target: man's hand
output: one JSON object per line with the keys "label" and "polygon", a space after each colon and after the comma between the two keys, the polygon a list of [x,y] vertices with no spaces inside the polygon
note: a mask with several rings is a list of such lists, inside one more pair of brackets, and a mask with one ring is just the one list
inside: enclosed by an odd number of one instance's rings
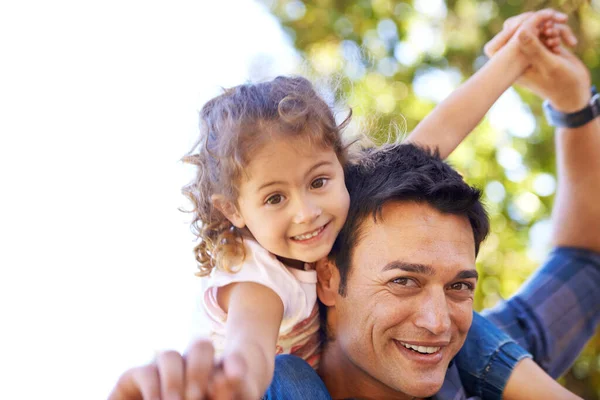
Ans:
{"label": "man's hand", "polygon": [[[540,12],[547,13],[551,12],[556,13],[554,32],[548,32],[558,35],[567,45],[574,45],[576,40],[570,28],[564,24],[566,15],[550,10],[543,10],[536,13],[525,13],[507,20],[502,31],[486,44],[484,50],[487,56],[491,57],[510,40],[518,40],[522,52],[529,58],[531,65],[517,82],[520,85],[527,88],[539,96],[550,101],[554,109],[564,112],[573,112],[582,109],[589,102],[591,80],[589,71],[579,59],[563,47],[559,46],[551,50],[546,47],[542,41],[529,30],[521,29],[521,26]],[[540,32],[544,32],[545,26],[539,26]]]}
{"label": "man's hand", "polygon": [[199,400],[203,399],[222,400],[228,399],[255,400],[262,395],[250,380],[246,363],[243,357],[237,354],[230,354],[217,363],[214,359],[214,348],[210,341],[202,339],[194,342],[183,356],[175,351],[168,351],[160,353],[153,362],[143,366],[133,368],[122,374],[107,400]]}

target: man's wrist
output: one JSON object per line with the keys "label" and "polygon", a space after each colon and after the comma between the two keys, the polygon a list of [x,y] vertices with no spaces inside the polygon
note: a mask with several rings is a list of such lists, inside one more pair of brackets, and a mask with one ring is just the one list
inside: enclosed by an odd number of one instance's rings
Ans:
{"label": "man's wrist", "polygon": [[573,113],[579,111],[588,106],[591,97],[590,92],[590,85],[586,85],[585,87],[577,88],[572,94],[564,93],[555,99],[547,99],[552,108],[557,111],[563,113]]}
{"label": "man's wrist", "polygon": [[[584,125],[599,117],[600,115],[600,96],[593,85],[588,95],[589,100],[586,101],[584,105],[572,111],[563,112],[564,108],[560,109],[556,109],[554,105],[547,101],[544,102],[544,111],[549,124],[557,127],[576,128]],[[566,110],[571,110],[571,107],[567,107]],[[578,102],[570,104],[580,104]]]}

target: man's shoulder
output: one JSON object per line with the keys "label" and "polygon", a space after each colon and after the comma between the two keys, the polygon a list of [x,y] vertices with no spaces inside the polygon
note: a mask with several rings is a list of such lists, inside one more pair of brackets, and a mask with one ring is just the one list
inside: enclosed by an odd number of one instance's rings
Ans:
{"label": "man's shoulder", "polygon": [[468,396],[462,382],[456,364],[451,364],[448,369],[442,386],[438,393],[430,398],[433,400],[480,400],[480,398],[476,396]]}

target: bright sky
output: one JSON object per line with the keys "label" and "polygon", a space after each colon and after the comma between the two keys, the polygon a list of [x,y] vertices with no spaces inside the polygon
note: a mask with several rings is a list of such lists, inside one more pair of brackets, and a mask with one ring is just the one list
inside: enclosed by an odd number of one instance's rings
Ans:
{"label": "bright sky", "polygon": [[51,1],[3,1],[0,10],[0,180],[3,194],[0,201],[0,265],[2,272],[0,287],[0,397],[8,399],[58,398],[63,399],[104,399],[121,371],[152,358],[155,350],[172,348],[183,351],[194,333],[203,330],[195,313],[199,279],[194,277],[193,237],[188,228],[189,216],[177,210],[187,204],[179,189],[192,175],[178,160],[191,146],[197,135],[197,113],[203,102],[219,92],[219,87],[244,83],[255,54],[269,55],[270,66],[255,69],[264,74],[289,73],[295,63],[293,54],[278,25],[263,6],[250,0],[226,1],[57,0]]}

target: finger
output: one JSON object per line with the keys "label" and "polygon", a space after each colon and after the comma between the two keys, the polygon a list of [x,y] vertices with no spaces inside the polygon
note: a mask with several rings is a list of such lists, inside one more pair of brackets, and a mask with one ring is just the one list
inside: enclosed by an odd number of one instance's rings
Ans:
{"label": "finger", "polygon": [[512,37],[515,33],[519,27],[519,24],[512,24],[504,29],[495,36],[488,42],[484,46],[484,52],[486,56],[491,57],[505,45]]}
{"label": "finger", "polygon": [[209,391],[211,400],[249,399],[259,398],[262,394],[256,392],[259,390],[246,379],[248,374],[248,367],[243,357],[237,354],[230,354],[223,359],[219,367],[215,371],[211,379],[211,386]]}
{"label": "finger", "polygon": [[560,38],[549,38],[544,40],[544,44],[550,49],[560,46],[561,42]]}
{"label": "finger", "polygon": [[560,37],[559,34],[559,30],[553,25],[552,27],[548,28],[543,28],[542,32],[545,37],[547,38],[551,38]]}
{"label": "finger", "polygon": [[522,27],[533,28],[537,29],[542,30],[545,25],[547,21],[552,21],[556,13],[553,9],[544,9],[538,11],[534,13],[521,24]]}
{"label": "finger", "polygon": [[128,370],[120,376],[115,386],[112,390],[108,397],[108,400],[144,400],[140,388],[139,382],[136,381],[135,376],[135,369]]}
{"label": "finger", "polygon": [[155,365],[151,364],[134,368],[127,371],[120,377],[115,387],[107,399],[111,400],[129,400],[160,399],[160,385],[158,372]]}
{"label": "finger", "polygon": [[553,21],[557,23],[566,23],[568,20],[568,15],[559,11],[551,10],[554,11]]}
{"label": "finger", "polygon": [[571,47],[575,46],[578,42],[577,38],[569,26],[565,24],[558,24],[554,27],[558,32],[559,35],[565,44]]}
{"label": "finger", "polygon": [[244,378],[248,372],[248,368],[244,358],[237,354],[233,354],[223,359],[223,371],[228,381],[228,385],[234,393],[240,393],[248,388],[242,388],[242,383],[244,382]]}
{"label": "finger", "polygon": [[531,30],[521,28],[517,35],[518,35],[519,47],[521,51],[528,56],[532,66],[539,70],[542,73],[553,69],[557,61],[552,51],[548,50],[543,43],[539,40],[537,35]]}
{"label": "finger", "polygon": [[516,26],[520,25],[523,21],[530,17],[533,13],[533,12],[529,11],[531,12],[525,12],[516,16],[511,17],[506,20],[503,25],[503,29],[512,29],[516,24]]}
{"label": "finger", "polygon": [[183,399],[184,379],[184,365],[183,360],[180,354],[174,351],[166,351],[159,354],[156,361],[158,371],[160,378],[162,400],[179,400]]}
{"label": "finger", "polygon": [[560,55],[561,53],[561,46],[558,46],[550,48],[551,51],[555,54]]}
{"label": "finger", "polygon": [[214,363],[214,348],[211,341],[202,339],[204,340],[197,340],[191,344],[186,353],[185,358],[186,362],[185,375],[185,395],[186,400],[201,400],[206,392],[210,375],[213,373]]}
{"label": "finger", "polygon": [[500,49],[506,44],[515,33],[523,21],[533,14],[532,12],[527,12],[517,16],[509,18],[504,23],[504,29],[491,39],[484,47],[484,52],[486,56],[491,57]]}
{"label": "finger", "polygon": [[230,400],[234,398],[231,388],[222,368],[219,368],[212,376],[210,384],[208,390],[209,398],[212,400]]}

